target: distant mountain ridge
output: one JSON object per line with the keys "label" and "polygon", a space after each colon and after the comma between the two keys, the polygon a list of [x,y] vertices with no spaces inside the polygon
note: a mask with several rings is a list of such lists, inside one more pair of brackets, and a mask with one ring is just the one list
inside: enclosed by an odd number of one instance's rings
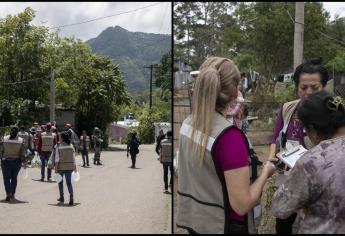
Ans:
{"label": "distant mountain ridge", "polygon": [[149,82],[150,70],[143,67],[152,64],[158,63],[163,55],[170,51],[171,47],[171,35],[137,32],[131,32],[119,26],[110,27],[101,32],[99,36],[91,39],[86,42],[91,46],[93,52],[97,54],[110,57],[114,63],[118,64],[124,74],[124,78],[126,81],[127,87],[130,93],[134,93],[149,88]]}

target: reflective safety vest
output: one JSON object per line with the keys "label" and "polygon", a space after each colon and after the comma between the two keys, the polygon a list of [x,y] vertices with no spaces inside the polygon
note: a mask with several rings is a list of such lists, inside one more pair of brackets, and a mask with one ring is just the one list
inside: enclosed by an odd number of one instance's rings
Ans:
{"label": "reflective safety vest", "polygon": [[[219,173],[215,166],[213,155],[213,150],[218,138],[222,133],[231,128],[239,129],[232,124],[234,123],[215,111],[213,118],[212,129],[207,141],[205,153],[202,163],[196,147],[200,144],[201,131],[195,129],[196,136],[193,140],[191,134],[192,134],[191,117],[189,116],[183,123],[180,130],[179,147],[178,176],[178,211],[176,222],[177,227],[191,229],[197,233],[214,234],[222,234],[231,232],[230,224],[229,211],[230,204],[225,180],[224,173]],[[249,233],[253,231],[254,224],[248,224],[248,222],[253,222],[253,218],[254,214],[245,214],[246,219],[245,222]],[[248,154],[249,152],[249,146],[247,142]],[[244,134],[243,135],[246,141],[247,140]]]}
{"label": "reflective safety vest", "polygon": [[75,159],[75,152],[74,148],[72,144],[68,145],[60,145],[57,147],[57,151],[59,156],[59,160],[57,166],[58,171],[67,170],[74,170],[76,166]]}
{"label": "reflective safety vest", "polygon": [[161,163],[171,163],[172,161],[172,140],[170,139],[165,139],[161,141],[161,160],[160,158]]}
{"label": "reflective safety vest", "polygon": [[25,157],[25,148],[23,139],[20,137],[18,137],[14,139],[10,139],[10,136],[5,136],[2,145],[2,158],[11,159],[22,159],[22,161]]}
{"label": "reflective safety vest", "polygon": [[19,132],[18,135],[19,137],[23,138],[24,144],[26,148],[29,148],[30,147],[29,138],[29,133],[24,131],[25,132]]}
{"label": "reflective safety vest", "polygon": [[52,152],[54,147],[54,144],[55,134],[51,132],[44,132],[41,134],[42,142],[42,146],[41,151],[48,152]]}

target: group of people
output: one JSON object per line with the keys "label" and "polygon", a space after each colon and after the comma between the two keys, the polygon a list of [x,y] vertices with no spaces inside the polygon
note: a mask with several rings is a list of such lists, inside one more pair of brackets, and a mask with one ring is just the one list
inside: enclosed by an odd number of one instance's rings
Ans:
{"label": "group of people", "polygon": [[[264,164],[260,175],[256,176],[257,172],[250,157],[251,149],[250,141],[236,123],[236,117],[229,118],[228,113],[229,108],[239,96],[240,71],[231,59],[217,57],[210,57],[204,61],[200,68],[200,73],[196,79],[193,94],[193,113],[185,119],[180,130],[178,172],[178,205],[176,225],[187,230],[191,233],[236,233],[241,234],[256,233],[255,222],[263,189],[267,179],[277,172],[276,184],[278,188],[273,197],[271,204],[271,210],[276,219],[276,233],[291,234],[296,216],[298,221],[297,233],[345,233],[344,207],[345,203],[345,191],[343,191],[345,180],[343,173],[345,166],[345,98],[337,97],[323,90],[329,78],[328,70],[319,61],[311,60],[300,65],[295,69],[294,78],[298,99],[284,104],[278,112],[269,154],[268,161]],[[276,158],[277,153],[302,144],[308,151],[300,158],[291,170]]]}
{"label": "group of people", "polygon": [[[66,124],[65,131],[58,133],[57,129],[49,122],[39,128],[36,122],[34,127],[30,128],[30,132],[25,132],[25,127],[20,127],[20,132],[17,126],[11,126],[10,135],[4,137],[0,144],[0,149],[1,165],[6,193],[6,201],[15,200],[15,195],[17,184],[17,177],[19,172],[22,167],[26,169],[33,159],[37,151],[41,164],[41,177],[40,181],[44,182],[45,176],[45,170],[47,167],[47,181],[52,182],[52,170],[61,175],[61,177],[65,176],[66,182],[70,196],[69,206],[74,204],[73,190],[71,178],[73,171],[77,172],[75,156],[76,149],[81,152],[83,161],[83,167],[89,166],[88,152],[90,148],[90,138],[84,129],[83,134],[79,139],[70,124]],[[100,158],[100,154],[103,141],[101,137],[99,128],[95,127],[92,138],[95,155],[94,160],[94,165],[101,165]],[[63,180],[59,182],[59,190],[60,196],[57,202],[64,203]]]}

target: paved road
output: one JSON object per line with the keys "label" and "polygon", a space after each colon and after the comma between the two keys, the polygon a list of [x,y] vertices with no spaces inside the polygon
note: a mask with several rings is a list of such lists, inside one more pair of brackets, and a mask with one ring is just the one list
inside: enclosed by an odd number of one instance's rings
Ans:
{"label": "paved road", "polygon": [[[56,200],[59,196],[57,183],[53,183],[34,181],[40,179],[40,170],[36,168],[29,168],[29,178],[25,180],[19,176],[16,197],[24,203],[10,204],[0,201],[0,233],[26,233],[30,234],[47,233],[117,233],[141,233],[150,234],[160,233],[171,234],[171,205],[172,195],[163,193],[163,169],[157,158],[153,145],[141,145],[136,169],[130,169],[130,158],[126,159],[126,152],[120,150],[102,152],[101,156],[104,166],[95,166],[91,163],[91,168],[84,168],[80,166],[82,162],[81,157],[77,155],[78,170],[81,176],[80,182],[73,182],[75,199],[75,206],[58,206]],[[1,173],[0,182],[0,199],[4,199],[5,193]],[[65,200],[69,198],[67,189],[65,185]],[[116,146],[116,148],[126,148],[123,146]]]}

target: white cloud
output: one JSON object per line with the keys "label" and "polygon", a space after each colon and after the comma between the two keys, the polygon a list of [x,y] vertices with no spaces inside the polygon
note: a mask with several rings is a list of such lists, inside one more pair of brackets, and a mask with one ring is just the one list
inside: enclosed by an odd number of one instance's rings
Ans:
{"label": "white cloud", "polygon": [[140,10],[111,17],[83,24],[61,28],[59,34],[62,36],[74,36],[85,41],[91,38],[97,37],[105,28],[118,25],[130,31],[135,31],[151,33],[171,34],[171,2],[80,2],[0,2],[0,18],[3,18],[10,14],[13,15],[23,11],[27,7],[33,8],[36,12],[36,16],[32,23],[36,25],[44,25],[50,28],[65,25],[91,20],[97,18],[123,13],[150,5],[157,4],[151,7]]}

